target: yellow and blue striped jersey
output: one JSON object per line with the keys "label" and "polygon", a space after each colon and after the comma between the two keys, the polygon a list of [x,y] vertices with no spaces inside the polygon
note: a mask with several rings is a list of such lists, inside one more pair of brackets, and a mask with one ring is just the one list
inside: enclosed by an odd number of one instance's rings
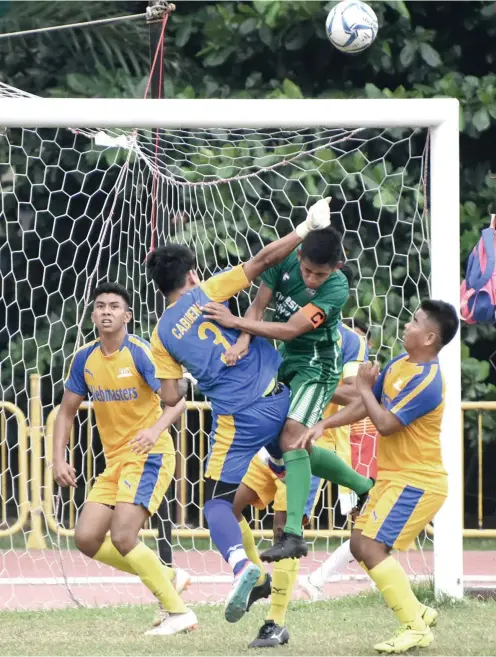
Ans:
{"label": "yellow and blue striped jersey", "polygon": [[[119,350],[109,355],[105,355],[100,348],[100,340],[96,340],[81,347],[74,356],[65,385],[66,389],[80,396],[91,395],[94,407],[96,422],[102,445],[107,462],[130,452],[129,442],[140,430],[151,427],[162,412],[159,394],[160,383],[156,376],[154,364],[149,343],[134,335],[127,335]],[[150,453],[174,453],[172,440],[168,432],[164,432],[160,437]]]}
{"label": "yellow and blue striped jersey", "polygon": [[182,366],[197,380],[199,390],[209,399],[216,414],[231,415],[246,408],[261,397],[271,381],[276,375],[282,359],[278,352],[265,338],[253,337],[247,355],[234,366],[225,365],[224,352],[236,342],[240,334],[238,330],[224,328],[214,322],[203,320],[201,307],[210,301],[223,302],[249,285],[241,264],[229,270],[214,276],[207,281],[183,294],[178,301],[165,310],[154,331],[151,339],[152,351],[159,379],[181,379],[183,375]]}
{"label": "yellow and blue striped jersey", "polygon": [[388,363],[375,384],[374,391],[377,400],[400,420],[403,426],[401,430],[386,437],[380,436],[378,454],[378,479],[393,480],[426,490],[443,494],[447,494],[447,474],[443,466],[440,440],[441,426],[444,408],[444,382],[438,361],[426,363],[413,363],[408,360],[408,355],[405,352]]}

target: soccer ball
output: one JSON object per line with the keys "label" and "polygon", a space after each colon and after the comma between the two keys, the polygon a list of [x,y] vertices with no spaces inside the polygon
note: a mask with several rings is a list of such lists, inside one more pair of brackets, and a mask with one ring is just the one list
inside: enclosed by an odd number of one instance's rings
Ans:
{"label": "soccer ball", "polygon": [[326,29],[329,40],[339,51],[350,53],[358,53],[369,47],[376,38],[378,30],[378,22],[375,12],[366,4],[360,0],[341,0],[330,12],[326,21]]}

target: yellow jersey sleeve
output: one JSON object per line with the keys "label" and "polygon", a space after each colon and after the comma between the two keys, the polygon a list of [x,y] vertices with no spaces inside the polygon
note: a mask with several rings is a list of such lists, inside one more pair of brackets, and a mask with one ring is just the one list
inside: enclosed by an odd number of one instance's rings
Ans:
{"label": "yellow jersey sleeve", "polygon": [[86,346],[77,351],[74,356],[70,366],[69,373],[65,381],[65,388],[77,395],[84,397],[88,394],[88,388],[84,376],[85,365],[88,355],[88,349]]}
{"label": "yellow jersey sleeve", "polygon": [[390,402],[388,410],[392,413],[406,426],[423,416],[435,410],[443,401],[443,383],[438,363],[424,366],[422,372],[411,378],[407,384],[395,398]]}
{"label": "yellow jersey sleeve", "polygon": [[243,265],[239,265],[227,271],[216,275],[212,277],[207,281],[202,283],[200,287],[207,296],[214,302],[224,302],[237,293],[250,285],[250,284],[244,272]]}
{"label": "yellow jersey sleeve", "polygon": [[171,379],[183,379],[183,371],[181,365],[174,360],[163,345],[158,334],[158,327],[155,327],[151,339],[151,348],[153,361],[156,369],[155,374],[158,379],[170,380]]}
{"label": "yellow jersey sleeve", "polygon": [[342,378],[345,379],[355,377],[357,376],[359,367],[363,361],[352,361],[344,364],[343,367],[343,371]]}

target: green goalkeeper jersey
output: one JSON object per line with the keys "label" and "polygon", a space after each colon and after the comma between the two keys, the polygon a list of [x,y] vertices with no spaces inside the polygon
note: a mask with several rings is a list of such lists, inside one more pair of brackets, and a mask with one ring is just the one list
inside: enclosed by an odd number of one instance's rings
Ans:
{"label": "green goalkeeper jersey", "polygon": [[292,315],[302,309],[316,327],[312,330],[282,345],[280,350],[285,358],[304,360],[307,365],[325,364],[332,369],[339,359],[339,338],[338,325],[342,309],[348,298],[349,288],[347,278],[340,270],[335,272],[316,290],[306,288],[301,273],[296,249],[280,264],[264,272],[261,279],[272,291],[275,304],[274,322],[287,322]]}

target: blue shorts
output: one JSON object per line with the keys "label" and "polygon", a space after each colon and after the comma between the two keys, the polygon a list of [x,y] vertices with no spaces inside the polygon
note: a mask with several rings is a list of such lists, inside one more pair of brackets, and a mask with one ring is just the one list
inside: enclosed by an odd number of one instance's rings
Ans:
{"label": "blue shorts", "polygon": [[290,390],[284,385],[282,391],[277,394],[261,398],[249,407],[232,415],[219,415],[213,412],[212,430],[209,437],[209,449],[205,477],[217,481],[221,481],[226,483],[239,484],[246,472],[252,459],[262,447],[266,447],[271,443],[278,440],[287,417],[289,406]]}

